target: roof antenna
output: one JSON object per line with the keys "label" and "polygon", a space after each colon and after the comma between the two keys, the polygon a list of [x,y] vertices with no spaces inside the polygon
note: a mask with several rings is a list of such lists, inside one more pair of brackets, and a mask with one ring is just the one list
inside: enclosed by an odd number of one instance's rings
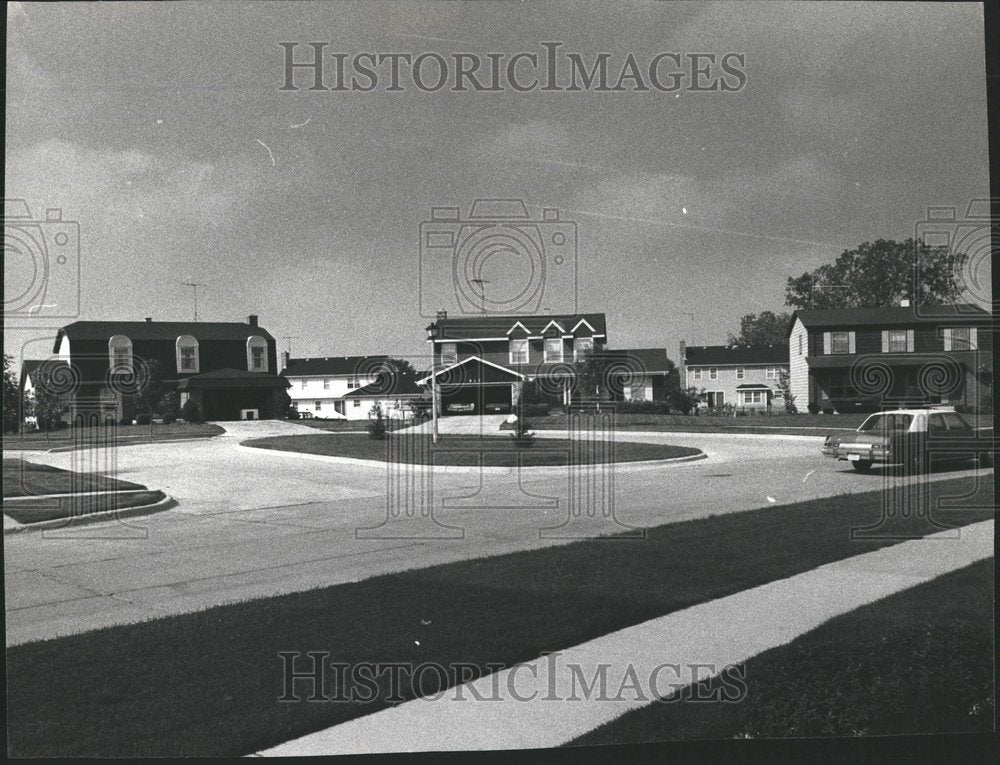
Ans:
{"label": "roof antenna", "polygon": [[487,313],[486,307],[485,288],[486,284],[490,283],[489,280],[485,280],[481,278],[472,278],[469,282],[479,285],[482,304],[482,311],[484,317]]}
{"label": "roof antenna", "polygon": [[197,322],[198,320],[197,299],[197,293],[198,287],[203,287],[207,286],[206,284],[189,282],[183,282],[181,286],[188,286],[193,288],[194,300],[194,321]]}
{"label": "roof antenna", "polygon": [[301,339],[301,336],[282,336],[282,339],[288,340],[287,347],[287,352],[291,358],[291,349],[292,351],[291,341],[297,339]]}

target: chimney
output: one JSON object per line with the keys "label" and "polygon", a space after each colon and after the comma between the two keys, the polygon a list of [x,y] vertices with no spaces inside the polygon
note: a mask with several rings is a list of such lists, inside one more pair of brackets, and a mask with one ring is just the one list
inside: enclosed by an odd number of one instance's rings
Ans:
{"label": "chimney", "polygon": [[281,353],[281,371],[284,371],[288,366],[290,358],[290,354],[287,350]]}
{"label": "chimney", "polygon": [[439,309],[437,312],[436,321],[447,320],[447,310]]}
{"label": "chimney", "polygon": [[911,303],[910,299],[908,298],[904,298],[899,301],[899,307],[910,307]]}
{"label": "chimney", "polygon": [[152,322],[152,317],[145,317],[145,321],[148,323]]}
{"label": "chimney", "polygon": [[254,314],[248,315],[248,324],[253,327],[258,327],[258,315]]}

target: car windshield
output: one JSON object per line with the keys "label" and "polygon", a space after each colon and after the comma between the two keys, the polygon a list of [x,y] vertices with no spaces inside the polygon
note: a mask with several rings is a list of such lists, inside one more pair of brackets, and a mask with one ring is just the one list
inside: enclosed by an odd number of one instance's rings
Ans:
{"label": "car windshield", "polygon": [[908,431],[914,415],[906,414],[878,414],[870,417],[860,426],[859,431],[865,432],[870,431]]}

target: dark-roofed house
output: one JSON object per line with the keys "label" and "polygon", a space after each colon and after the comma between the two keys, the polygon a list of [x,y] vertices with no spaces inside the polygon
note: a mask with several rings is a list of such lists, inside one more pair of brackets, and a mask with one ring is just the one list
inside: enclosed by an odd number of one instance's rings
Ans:
{"label": "dark-roofed house", "polygon": [[766,410],[775,405],[784,406],[784,401],[778,384],[782,370],[788,371],[788,346],[783,344],[747,346],[688,346],[682,340],[680,344],[681,372],[685,386],[705,391],[705,403],[710,409],[730,405],[741,408]]}
{"label": "dark-roofed house", "polygon": [[388,365],[389,357],[385,355],[366,356],[351,356],[284,359],[285,367],[281,374],[292,383],[289,391],[293,404],[301,415],[324,419],[366,419],[374,403],[378,401],[389,416],[404,416],[409,410],[408,403],[423,393],[412,381],[394,374]]}
{"label": "dark-roofed house", "polygon": [[915,306],[905,304],[896,307],[800,310],[794,313],[788,330],[791,389],[798,407],[831,412],[878,409],[886,406],[937,403],[963,404],[975,409],[992,395],[992,368],[991,315],[974,304]]}
{"label": "dark-roofed house", "polygon": [[137,322],[103,321],[76,321],[58,330],[53,349],[54,357],[67,363],[73,372],[58,393],[65,396],[74,421],[82,414],[101,420],[128,420],[136,414],[131,396],[156,361],[165,389],[178,390],[182,405],[189,397],[200,403],[204,419],[223,420],[283,417],[281,394],[288,383],[276,374],[277,361],[274,338],[260,326],[256,315],[251,315],[246,322],[160,322],[149,319]]}
{"label": "dark-roofed house", "polygon": [[[591,352],[607,355],[610,366],[619,370],[624,389],[607,391],[614,398],[653,400],[664,395],[666,378],[672,370],[664,349],[607,350],[606,316],[602,313],[464,316],[452,318],[442,314],[434,324],[437,336],[431,339],[442,414],[497,412],[508,412],[517,404],[526,385],[556,404],[568,404],[572,398],[576,372],[575,363]],[[418,380],[419,384],[430,385],[432,378],[428,375]]]}

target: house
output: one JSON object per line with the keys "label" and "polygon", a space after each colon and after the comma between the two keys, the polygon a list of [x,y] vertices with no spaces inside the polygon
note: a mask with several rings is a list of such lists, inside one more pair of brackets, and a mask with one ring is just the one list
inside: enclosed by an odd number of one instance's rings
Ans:
{"label": "house", "polygon": [[158,322],[149,318],[139,322],[111,321],[77,321],[58,329],[50,363],[61,362],[68,366],[69,374],[52,374],[47,384],[55,394],[65,397],[73,423],[85,415],[89,421],[128,420],[135,416],[137,408],[134,397],[150,377],[160,377],[162,392],[177,391],[182,405],[190,398],[200,403],[204,419],[223,420],[283,417],[282,394],[288,383],[276,374],[275,339],[258,324],[258,316],[250,315],[246,322]]}
{"label": "house", "polygon": [[389,357],[384,355],[304,358],[293,359],[282,353],[284,368],[281,373],[290,383],[289,394],[296,409],[302,415],[325,419],[366,419],[374,403],[378,402],[388,417],[404,417],[411,411],[412,402],[425,393],[412,379],[393,374]]}
{"label": "house", "polygon": [[837,412],[878,409],[887,405],[926,403],[962,404],[974,408],[992,396],[992,343],[989,312],[972,304],[912,306],[906,300],[898,307],[799,310],[794,313],[788,331],[791,390],[801,410],[807,406],[816,411]]}
{"label": "house", "polygon": [[743,408],[765,411],[776,405],[784,407],[783,395],[778,385],[782,372],[789,369],[788,346],[783,344],[744,346],[688,346],[683,339],[680,343],[681,374],[685,387],[705,390],[705,402],[709,408],[717,408],[728,404]]}
{"label": "house", "polygon": [[[466,316],[450,318],[443,311],[430,328],[434,370],[442,414],[496,412],[509,412],[525,395],[525,400],[547,400],[556,405],[566,405],[572,400],[576,376],[576,363],[592,353],[602,356],[620,384],[611,383],[601,395],[610,398],[651,400],[665,396],[665,381],[673,369],[663,349],[611,350],[607,348],[606,318],[604,313]],[[416,381],[421,385],[430,386],[433,378],[429,374]]]}

